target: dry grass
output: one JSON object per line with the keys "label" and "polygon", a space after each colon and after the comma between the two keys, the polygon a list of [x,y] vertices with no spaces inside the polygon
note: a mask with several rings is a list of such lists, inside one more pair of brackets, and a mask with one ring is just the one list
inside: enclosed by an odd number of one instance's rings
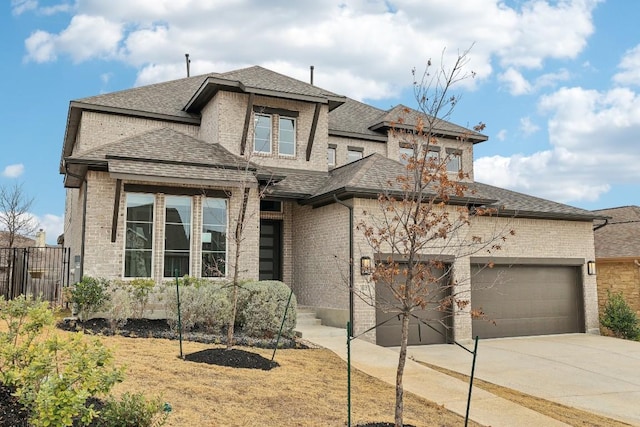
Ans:
{"label": "dry grass", "polygon": [[[578,427],[621,427],[630,426],[630,424],[557,403],[533,396],[505,387],[475,378],[473,385],[498,396],[570,425]],[[424,362],[418,362],[433,369],[446,374],[463,381],[468,382],[470,377],[464,374]]]}
{"label": "dry grass", "polygon": [[[176,426],[345,426],[347,417],[346,363],[330,351],[322,349],[298,350],[278,350],[276,360],[281,366],[269,371],[239,369],[187,362],[179,359],[179,345],[177,341],[145,338],[99,337],[105,344],[114,349],[117,363],[127,365],[126,380],[113,389],[116,394],[127,391],[139,391],[149,395],[160,395],[174,407],[167,425]],[[369,421],[393,421],[394,390],[392,386],[357,371],[352,373],[352,424]],[[463,418],[427,400],[408,394],[405,397],[405,422],[420,426],[463,426]],[[213,347],[205,344],[184,342],[184,354]],[[272,350],[246,349],[271,359]]]}

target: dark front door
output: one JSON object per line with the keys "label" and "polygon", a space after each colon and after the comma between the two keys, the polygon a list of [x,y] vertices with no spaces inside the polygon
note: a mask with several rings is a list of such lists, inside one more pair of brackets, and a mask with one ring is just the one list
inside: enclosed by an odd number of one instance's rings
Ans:
{"label": "dark front door", "polygon": [[259,280],[282,280],[282,220],[272,220],[262,219],[260,222],[260,237],[259,260]]}

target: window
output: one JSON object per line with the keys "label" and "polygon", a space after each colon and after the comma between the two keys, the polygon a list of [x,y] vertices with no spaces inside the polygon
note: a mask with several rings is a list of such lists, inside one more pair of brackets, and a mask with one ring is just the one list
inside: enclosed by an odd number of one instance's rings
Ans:
{"label": "window", "polygon": [[260,211],[263,212],[274,212],[281,213],[282,211],[282,202],[280,201],[266,200],[261,200],[260,203]]}
{"label": "window", "polygon": [[291,156],[295,156],[295,148],[296,144],[295,131],[295,118],[281,117],[279,119],[278,150],[279,154]]}
{"label": "window", "polygon": [[272,129],[271,116],[263,114],[256,114],[255,117],[254,142],[254,152],[259,153],[271,154],[271,130]]}
{"label": "window", "polygon": [[428,150],[427,155],[427,160],[432,159],[434,162],[438,162],[440,158],[440,150],[432,147],[431,146]]}
{"label": "window", "polygon": [[457,173],[461,170],[461,154],[459,151],[447,150],[448,161],[447,162],[447,171]]}
{"label": "window", "polygon": [[226,271],[226,248],[227,226],[227,199],[207,198],[203,200],[202,221],[202,268],[201,277],[220,277],[225,275]]}
{"label": "window", "polygon": [[165,233],[164,268],[164,277],[173,277],[177,274],[180,277],[190,274],[190,257],[191,213],[191,198],[183,196],[167,196],[165,200]]}
{"label": "window", "polygon": [[153,232],[154,210],[154,203],[155,197],[151,194],[132,194],[126,195],[126,227],[124,265],[124,277],[152,277]]}
{"label": "window", "polygon": [[336,147],[334,146],[329,146],[327,150],[327,158],[328,166],[332,167],[337,165],[336,164]]}
{"label": "window", "polygon": [[408,164],[409,158],[413,157],[414,155],[414,149],[411,147],[406,146],[404,147],[401,146],[399,149],[399,161],[403,164]]}
{"label": "window", "polygon": [[363,149],[361,148],[355,148],[349,147],[347,153],[347,162],[349,163],[363,158]]}

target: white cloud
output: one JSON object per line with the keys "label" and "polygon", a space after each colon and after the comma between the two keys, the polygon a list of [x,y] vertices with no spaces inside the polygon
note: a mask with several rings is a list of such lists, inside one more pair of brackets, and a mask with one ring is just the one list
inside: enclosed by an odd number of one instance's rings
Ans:
{"label": "white cloud", "polygon": [[35,0],[12,0],[11,3],[12,13],[17,16],[31,10],[35,10],[39,3]]}
{"label": "white cloud", "polygon": [[507,137],[508,132],[507,131],[506,129],[502,129],[496,134],[496,138],[501,141],[504,141]]}
{"label": "white cloud", "polygon": [[594,201],[616,184],[632,184],[640,181],[640,153],[638,149],[637,136],[640,132],[640,96],[629,89],[617,88],[606,91],[587,90],[580,88],[563,88],[553,93],[542,97],[539,104],[540,111],[548,115],[549,140],[552,148],[527,155],[518,154],[510,157],[497,156],[479,158],[474,162],[474,176],[479,181],[563,202]]}
{"label": "white cloud", "polygon": [[76,15],[72,19],[68,27],[59,34],[53,34],[42,31],[36,31],[24,42],[27,49],[26,60],[32,60],[36,62],[47,62],[54,61],[57,57],[58,52],[68,54],[76,63],[95,58],[116,58],[118,51],[118,44],[122,37],[122,25],[108,20],[102,17],[82,15]]}
{"label": "white cloud", "polygon": [[12,178],[16,178],[22,175],[24,171],[24,165],[20,163],[21,164],[14,164],[6,166],[1,174],[5,177]]}
{"label": "white cloud", "polygon": [[525,79],[521,73],[514,68],[510,67],[505,72],[498,75],[498,80],[507,86],[510,94],[516,96],[530,93],[532,91],[532,87],[530,83]]}
{"label": "white cloud", "polygon": [[46,214],[40,217],[35,217],[35,218],[39,224],[39,228],[43,229],[46,233],[46,240],[47,244],[56,244],[59,235],[63,234],[64,230],[64,217],[51,214]]}
{"label": "white cloud", "polygon": [[529,136],[536,132],[540,129],[540,127],[532,122],[530,118],[531,117],[524,117],[520,119],[520,129],[523,133],[525,136]]}
{"label": "white cloud", "polygon": [[[509,7],[501,0],[479,0],[472,2],[459,2],[454,9],[446,2],[435,0],[420,2],[409,0],[395,0],[391,11],[387,2],[359,0],[329,0],[321,2],[300,2],[293,7],[275,2],[266,3],[255,0],[236,0],[220,3],[203,0],[110,0],[84,0],[75,4],[74,13],[69,25],[59,33],[36,31],[25,42],[28,60],[45,63],[66,56],[77,62],[98,58],[122,61],[139,69],[138,84],[185,76],[184,53],[191,53],[193,74],[224,70],[226,64],[230,67],[277,64],[277,71],[292,72],[294,76],[308,80],[308,65],[316,65],[317,85],[357,98],[377,99],[398,94],[411,83],[410,69],[415,68],[420,72],[428,57],[438,66],[443,47],[445,63],[449,64],[458,52],[476,43],[469,57],[469,68],[476,72],[476,79],[462,82],[463,87],[470,89],[493,73],[493,58],[512,70],[503,74],[507,77],[519,67],[536,67],[548,58],[573,58],[581,51],[593,29],[591,19],[597,0],[564,0],[550,4],[540,0],[527,1],[521,6]],[[520,91],[526,90],[526,85],[514,87]],[[388,83],[399,81],[401,85],[393,86]],[[425,17],[429,17],[429,25],[425,25]]]}
{"label": "white cloud", "polygon": [[637,46],[626,52],[618,66],[621,71],[613,76],[613,81],[622,85],[633,85],[640,86],[640,45]]}

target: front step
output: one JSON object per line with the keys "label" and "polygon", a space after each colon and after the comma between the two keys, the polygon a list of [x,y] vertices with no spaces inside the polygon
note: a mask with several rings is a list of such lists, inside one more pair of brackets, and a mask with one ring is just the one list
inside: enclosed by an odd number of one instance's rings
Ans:
{"label": "front step", "polygon": [[302,337],[302,332],[298,329],[301,328],[322,325],[322,320],[317,318],[315,309],[313,307],[303,306],[298,306],[297,313],[297,318],[295,334],[299,337]]}

